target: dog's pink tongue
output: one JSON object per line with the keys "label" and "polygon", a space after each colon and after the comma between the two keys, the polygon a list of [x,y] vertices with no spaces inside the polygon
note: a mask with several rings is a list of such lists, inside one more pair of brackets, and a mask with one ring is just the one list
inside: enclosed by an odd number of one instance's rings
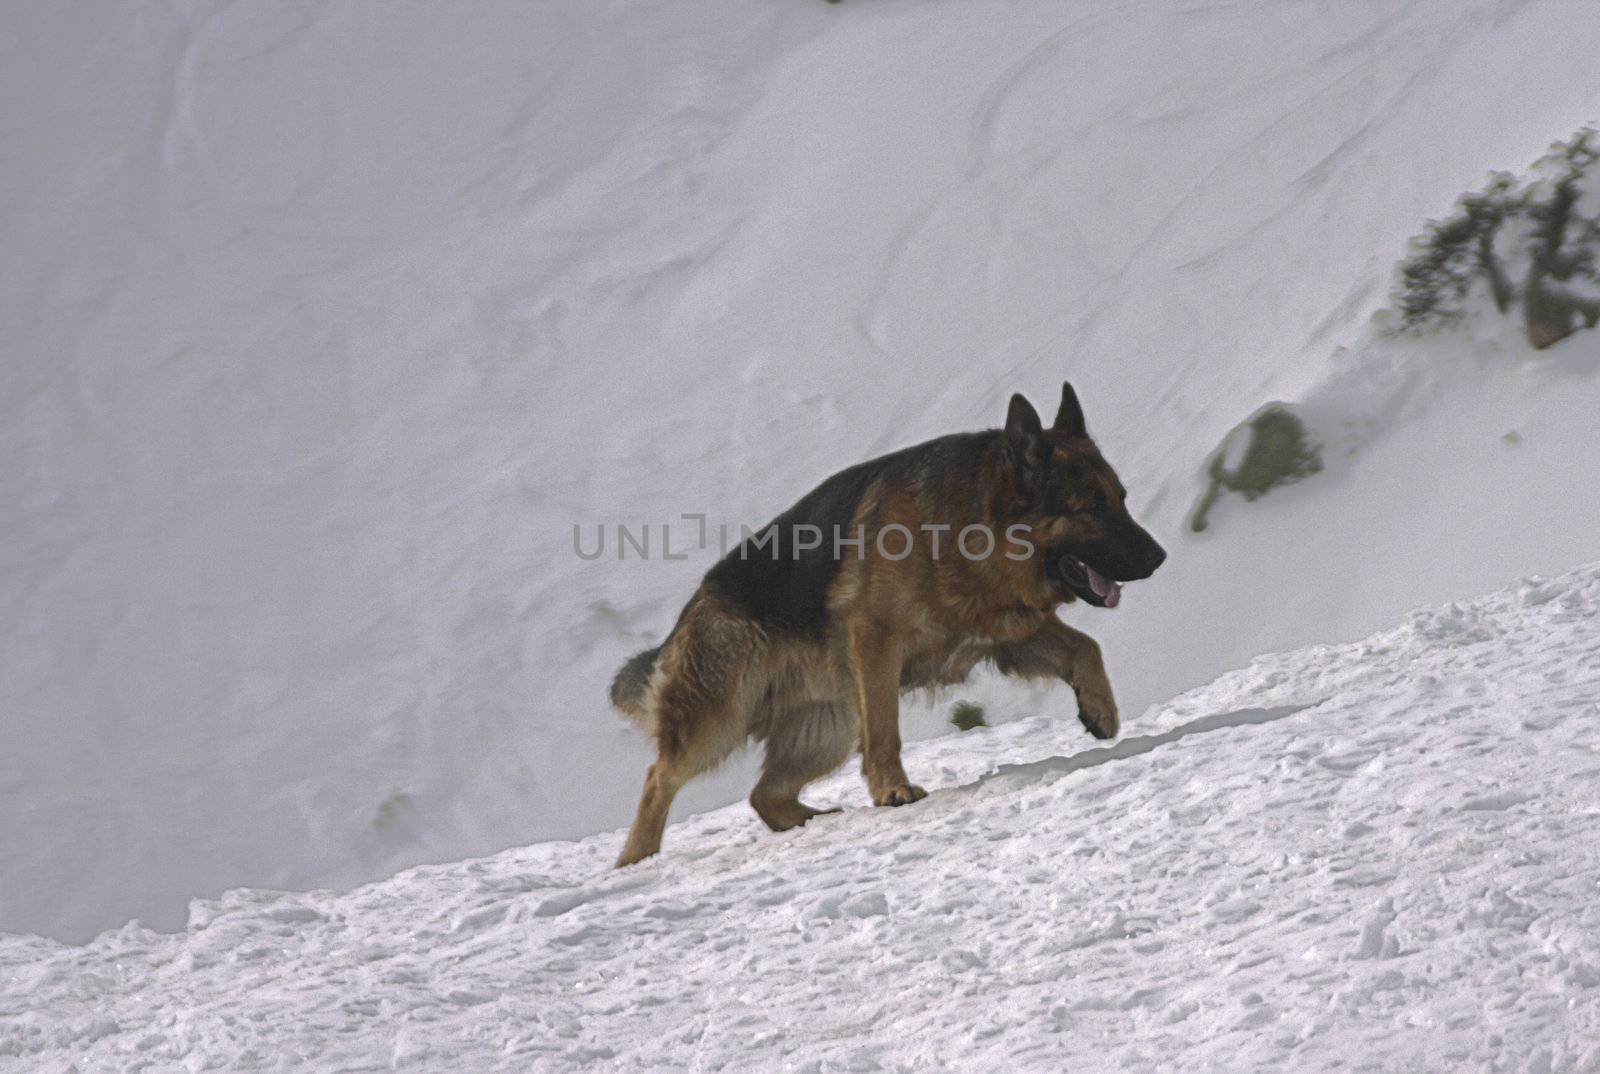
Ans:
{"label": "dog's pink tongue", "polygon": [[1107,608],[1112,608],[1117,606],[1120,600],[1120,584],[1101,575],[1085,563],[1085,568],[1088,581],[1095,594],[1101,598]]}

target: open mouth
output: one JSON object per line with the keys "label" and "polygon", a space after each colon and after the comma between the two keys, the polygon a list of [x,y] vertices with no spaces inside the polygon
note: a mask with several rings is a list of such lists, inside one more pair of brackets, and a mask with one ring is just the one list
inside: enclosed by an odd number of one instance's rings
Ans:
{"label": "open mouth", "polygon": [[1121,585],[1099,573],[1081,560],[1069,555],[1062,555],[1058,563],[1058,571],[1065,584],[1080,598],[1093,605],[1106,608],[1115,608],[1120,601]]}

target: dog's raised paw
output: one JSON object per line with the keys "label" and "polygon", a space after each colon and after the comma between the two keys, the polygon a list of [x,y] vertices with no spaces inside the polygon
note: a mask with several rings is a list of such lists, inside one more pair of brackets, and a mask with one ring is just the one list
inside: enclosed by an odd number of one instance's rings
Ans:
{"label": "dog's raised paw", "polygon": [[1090,734],[1099,739],[1110,739],[1117,736],[1119,729],[1119,719],[1116,707],[1113,703],[1093,703],[1080,698],[1079,709],[1079,720]]}
{"label": "dog's raised paw", "polygon": [[909,804],[921,800],[927,796],[927,792],[919,786],[908,783],[904,783],[887,788],[881,792],[874,794],[874,803],[881,806],[897,806]]}

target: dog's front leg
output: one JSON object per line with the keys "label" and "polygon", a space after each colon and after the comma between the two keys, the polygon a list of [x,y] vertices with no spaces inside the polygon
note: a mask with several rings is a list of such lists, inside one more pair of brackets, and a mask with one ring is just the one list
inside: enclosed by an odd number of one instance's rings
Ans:
{"label": "dog's front leg", "polygon": [[860,732],[863,774],[875,804],[894,806],[909,804],[925,797],[927,792],[909,781],[901,762],[901,742],[898,725],[898,705],[901,656],[891,634],[871,621],[859,620],[849,628],[849,652]]}
{"label": "dog's front leg", "polygon": [[1108,739],[1116,736],[1119,729],[1119,715],[1099,645],[1092,638],[1052,617],[1046,629],[1060,644],[1064,657],[1063,677],[1073,686],[1078,702],[1080,720],[1088,731],[1097,738]]}
{"label": "dog's front leg", "polygon": [[1119,728],[1118,712],[1098,644],[1091,638],[1052,617],[1037,632],[1022,641],[1000,647],[994,654],[995,664],[1004,673],[1032,679],[1055,678],[1071,684],[1077,697],[1080,721],[1091,734],[1102,739],[1115,737]]}

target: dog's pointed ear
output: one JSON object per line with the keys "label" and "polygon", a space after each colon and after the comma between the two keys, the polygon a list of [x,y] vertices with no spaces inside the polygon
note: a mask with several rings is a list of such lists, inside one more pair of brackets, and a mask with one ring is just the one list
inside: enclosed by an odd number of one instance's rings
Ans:
{"label": "dog's pointed ear", "polygon": [[1052,428],[1073,437],[1084,438],[1088,436],[1083,412],[1074,390],[1069,382],[1063,382],[1061,402]]}
{"label": "dog's pointed ear", "polygon": [[1041,439],[1043,430],[1041,420],[1036,410],[1024,396],[1018,393],[1012,396],[1009,405],[1005,430],[1008,437],[1012,442],[1020,444]]}
{"label": "dog's pointed ear", "polygon": [[1019,471],[1026,477],[1036,474],[1042,464],[1044,453],[1043,428],[1038,413],[1028,400],[1019,393],[1012,396],[1009,405],[1005,431],[1008,452]]}

